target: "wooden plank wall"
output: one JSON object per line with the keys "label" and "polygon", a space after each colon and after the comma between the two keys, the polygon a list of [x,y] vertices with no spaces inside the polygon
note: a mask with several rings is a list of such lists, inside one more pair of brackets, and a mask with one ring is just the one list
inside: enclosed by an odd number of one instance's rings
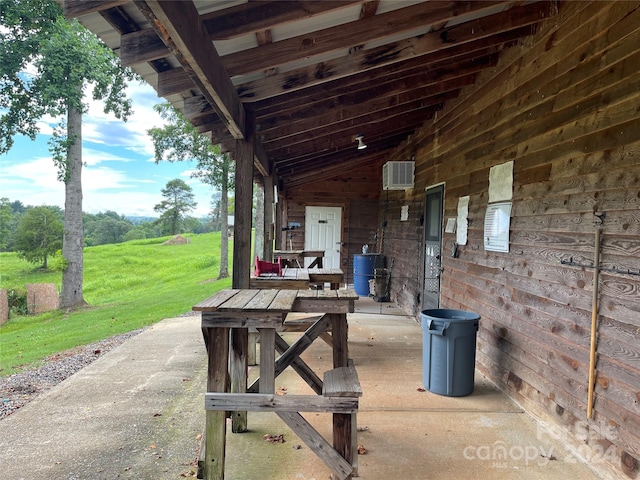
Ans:
{"label": "wooden plank wall", "polygon": [[[369,244],[373,252],[377,245],[378,213],[378,205],[379,191],[371,185],[381,185],[382,179],[381,171],[382,165],[379,161],[369,165],[363,165],[346,172],[336,178],[322,180],[291,189],[285,193],[287,206],[287,222],[300,222],[302,229],[293,231],[294,235],[292,239],[293,249],[304,249],[304,236],[305,210],[306,206],[333,206],[342,208],[342,230],[341,267],[345,273],[345,280],[348,284],[353,282],[353,254],[361,253],[363,244]],[[287,232],[282,232],[284,238]]]}
{"label": "wooden plank wall", "polygon": [[[384,191],[381,195],[380,207],[381,229],[380,237],[382,244],[381,250],[386,257],[386,265],[391,275],[390,286],[394,293],[394,301],[410,312],[419,312],[420,298],[420,288],[416,288],[423,276],[423,267],[419,259],[421,248],[417,248],[423,241],[424,198],[412,198],[411,192]],[[408,219],[400,222],[402,207],[408,207]]]}
{"label": "wooden plank wall", "polygon": [[[410,224],[398,221],[395,211],[404,202],[422,203],[426,187],[445,181],[445,217],[455,217],[459,197],[470,195],[468,245],[460,246],[458,259],[443,255],[441,306],[475,311],[481,315],[477,352],[478,368],[547,426],[607,478],[640,478],[640,275],[640,149],[640,4],[636,2],[572,2],[560,2],[558,15],[547,22],[526,44],[504,51],[498,66],[430,122],[396,153],[398,161],[416,155],[416,185],[410,192],[392,192],[385,236],[385,252],[405,272],[415,271],[417,279],[392,280],[392,297],[407,311],[419,314],[420,260],[414,252],[420,241],[420,219],[411,215]],[[488,204],[489,168],[514,160],[514,181],[509,253],[487,252],[483,246],[484,213]],[[596,213],[605,212],[602,228],[601,263],[605,269],[600,274],[597,372],[594,419],[586,418],[593,283],[593,269],[563,265],[564,259],[591,266],[594,257]],[[444,234],[443,251],[449,252],[456,235]]]}

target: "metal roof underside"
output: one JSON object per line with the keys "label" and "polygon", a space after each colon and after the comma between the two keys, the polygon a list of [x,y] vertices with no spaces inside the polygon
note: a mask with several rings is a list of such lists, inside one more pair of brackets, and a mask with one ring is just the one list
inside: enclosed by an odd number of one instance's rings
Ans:
{"label": "metal roof underside", "polygon": [[[207,132],[226,150],[233,151],[236,139],[246,138],[255,130],[257,167],[261,174],[275,173],[282,188],[305,185],[309,181],[332,177],[359,164],[380,164],[402,141],[475,82],[481,70],[494,67],[500,54],[535,32],[538,24],[558,12],[557,2],[499,1],[384,0],[274,1],[217,0],[199,1],[64,0],[65,15],[76,18],[119,54],[123,64],[135,70],[203,132]],[[357,151],[355,135],[363,134],[368,148]]]}

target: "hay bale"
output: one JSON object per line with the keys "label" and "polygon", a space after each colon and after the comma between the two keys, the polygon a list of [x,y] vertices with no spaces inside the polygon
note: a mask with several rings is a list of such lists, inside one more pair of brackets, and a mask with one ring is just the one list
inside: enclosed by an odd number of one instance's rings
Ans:
{"label": "hay bale", "polygon": [[181,235],[177,235],[172,238],[164,242],[163,241],[163,245],[174,245],[189,244],[190,242],[190,238],[188,237],[184,237]]}
{"label": "hay bale", "polygon": [[9,316],[8,297],[6,289],[0,289],[0,327],[8,321]]}
{"label": "hay bale", "polygon": [[26,284],[25,287],[27,291],[27,310],[29,314],[37,314],[57,309],[59,308],[59,296],[54,283],[46,283],[44,284]]}

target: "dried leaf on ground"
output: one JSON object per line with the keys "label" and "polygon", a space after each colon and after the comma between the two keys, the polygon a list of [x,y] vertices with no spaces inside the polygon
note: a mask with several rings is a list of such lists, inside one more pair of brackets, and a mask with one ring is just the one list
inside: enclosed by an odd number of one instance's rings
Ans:
{"label": "dried leaf on ground", "polygon": [[283,434],[265,434],[262,439],[271,443],[285,443],[285,440]]}

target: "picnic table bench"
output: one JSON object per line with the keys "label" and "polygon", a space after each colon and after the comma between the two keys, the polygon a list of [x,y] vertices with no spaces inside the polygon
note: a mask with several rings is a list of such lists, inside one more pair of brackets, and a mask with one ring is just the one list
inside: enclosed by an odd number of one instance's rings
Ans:
{"label": "picnic table bench", "polygon": [[[202,330],[208,354],[207,392],[205,396],[206,422],[203,461],[206,480],[223,480],[226,431],[226,412],[261,411],[275,412],[333,472],[335,478],[342,480],[349,479],[357,473],[357,423],[358,397],[362,395],[355,367],[348,357],[347,313],[354,312],[354,302],[359,296],[351,289],[326,290],[256,289],[233,289],[221,291],[193,307],[193,311],[200,311],[202,316]],[[330,329],[332,331],[333,369],[324,373],[322,379],[300,356],[315,339]],[[292,395],[280,396],[275,394],[275,378],[290,365],[309,385],[317,395]],[[287,315],[292,312],[319,313],[318,319],[290,346],[279,334]],[[259,378],[251,385],[247,387],[247,364],[248,330],[256,328],[261,338]],[[329,444],[304,418],[299,412],[333,412],[333,445]],[[233,432],[246,430],[246,424],[232,426]]]}

